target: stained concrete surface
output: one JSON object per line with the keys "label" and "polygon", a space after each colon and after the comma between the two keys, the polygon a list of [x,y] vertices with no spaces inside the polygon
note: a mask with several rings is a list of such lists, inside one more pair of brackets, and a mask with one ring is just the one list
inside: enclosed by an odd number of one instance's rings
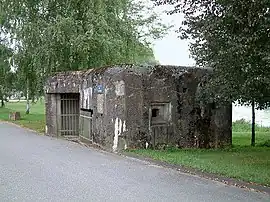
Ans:
{"label": "stained concrete surface", "polygon": [[246,190],[234,187],[227,186],[221,183],[182,173],[172,169],[156,166],[150,163],[120,156],[87,148],[77,144],[60,139],[56,139],[44,136],[40,136],[19,127],[5,123],[0,123],[0,202],[27,201],[91,201],[179,201],[183,202],[188,201],[194,202],[213,201],[240,201],[249,202],[270,201],[269,195]]}

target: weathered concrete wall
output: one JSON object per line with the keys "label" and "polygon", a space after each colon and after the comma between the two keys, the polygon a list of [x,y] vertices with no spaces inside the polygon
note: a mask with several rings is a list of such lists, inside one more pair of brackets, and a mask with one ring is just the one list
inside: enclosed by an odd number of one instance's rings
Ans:
{"label": "weathered concrete wall", "polygon": [[[198,147],[198,145],[202,140],[200,134],[206,125],[203,123],[200,129],[197,128],[201,126],[198,124],[205,120],[201,120],[205,117],[201,117],[201,112],[203,106],[196,102],[196,95],[198,86],[203,77],[207,75],[207,70],[203,69],[186,69],[186,70],[175,76],[174,78],[176,97],[176,105],[174,109],[175,111],[175,130],[178,131],[178,135],[174,137],[174,141],[178,147]],[[208,118],[208,114],[203,114],[207,116]],[[206,129],[209,129],[208,125]]]}
{"label": "weathered concrete wall", "polygon": [[214,110],[214,115],[212,116],[211,123],[212,123],[211,127],[212,129],[213,127],[215,140],[214,145],[210,145],[213,147],[218,147],[231,146],[232,142],[232,105],[227,105],[229,106],[221,106]]}
{"label": "weathered concrete wall", "polygon": [[45,114],[46,118],[45,133],[49,136],[57,136],[57,100],[57,94],[46,94],[45,99]]}
{"label": "weathered concrete wall", "polygon": [[[232,112],[231,105],[218,107],[216,103],[211,103],[210,98],[208,104],[202,104],[196,99],[198,96],[198,88],[200,84],[209,73],[209,70],[205,69],[184,67],[167,67],[161,66],[153,68],[151,72],[145,75],[144,80],[144,123],[149,122],[149,108],[152,103],[168,103],[170,106],[170,115],[166,124],[157,125],[153,124],[148,131],[145,139],[152,140],[147,144],[149,145],[157,147],[165,145],[171,145],[179,147],[201,147],[208,148],[225,146],[231,144],[231,116]],[[147,131],[147,126],[145,125],[143,130]],[[221,120],[226,119],[226,121]]]}
{"label": "weathered concrete wall", "polygon": [[46,121],[45,130],[45,134],[49,136],[56,136],[60,135],[58,130],[60,126],[60,113],[61,109],[60,100],[60,94],[65,93],[79,93],[79,88],[81,81],[82,72],[66,72],[62,73],[58,73],[55,75],[48,78],[45,85],[44,89],[45,93],[45,111]]}
{"label": "weathered concrete wall", "polygon": [[123,66],[107,67],[91,70],[84,72],[74,72],[58,75],[49,79],[46,89],[47,97],[46,112],[48,111],[47,116],[48,134],[55,133],[54,105],[53,94],[66,93],[75,93],[80,92],[80,106],[82,115],[92,116],[92,132],[89,139],[95,143],[114,151],[129,148],[140,148],[153,147],[158,148],[167,145],[171,145],[181,147],[219,147],[231,144],[231,105],[218,107],[213,103],[203,104],[196,99],[199,92],[199,86],[202,81],[209,72],[205,69],[185,67],[160,66],[150,67],[143,67],[128,65]]}
{"label": "weathered concrete wall", "polygon": [[[122,136],[126,143],[126,147],[131,148],[144,148],[147,141],[149,141],[147,138],[151,137],[145,135],[148,134],[148,130],[147,125],[148,125],[148,121],[145,122],[144,117],[144,90],[143,81],[144,81],[142,73],[144,69],[134,69],[133,71],[128,69],[125,73],[125,91],[126,113],[125,117],[126,129],[125,133]],[[123,149],[120,144],[118,149]]]}
{"label": "weathered concrete wall", "polygon": [[106,82],[105,95],[105,114],[104,118],[105,130],[105,135],[104,140],[107,147],[115,151],[120,147],[125,148],[126,143],[123,135],[126,131],[126,113],[127,107],[126,109],[125,94],[125,83],[124,79],[125,75],[124,71],[125,72],[124,68],[118,67],[113,68],[108,68],[104,74]]}
{"label": "weathered concrete wall", "polygon": [[84,72],[78,71],[74,72],[64,72],[58,73],[53,76],[49,77],[46,82],[44,90],[45,90],[45,93],[55,94],[64,93],[79,93],[79,87],[81,83],[81,79],[82,75]]}
{"label": "weathered concrete wall", "polygon": [[81,88],[80,86],[81,104],[81,109],[85,109],[90,111],[93,113],[92,120],[92,141],[95,143],[114,150],[118,149],[118,144],[126,145],[120,141],[122,135],[125,128],[125,109],[126,111],[125,102],[125,84],[123,80],[124,75],[123,72],[124,69],[120,67],[115,67],[113,68],[106,68],[96,69],[83,74]]}

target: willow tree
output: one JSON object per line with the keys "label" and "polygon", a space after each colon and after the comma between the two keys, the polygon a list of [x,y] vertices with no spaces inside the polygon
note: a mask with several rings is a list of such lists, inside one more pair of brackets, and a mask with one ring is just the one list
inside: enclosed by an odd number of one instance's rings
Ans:
{"label": "willow tree", "polygon": [[132,63],[152,61],[154,57],[150,42],[150,38],[161,37],[165,34],[167,27],[160,23],[158,16],[154,12],[144,16],[144,12],[149,9],[143,1],[133,0],[97,0],[93,1],[89,0],[11,0],[2,0],[0,17],[1,31],[10,35],[15,42],[16,55],[15,59],[17,70],[22,79],[24,88],[29,92],[30,97],[38,95],[42,90],[44,78],[52,72],[72,70],[79,70],[120,63]]}
{"label": "willow tree", "polygon": [[12,50],[9,48],[7,46],[3,41],[0,41],[0,95],[1,107],[4,107],[5,105],[5,101],[7,98],[12,89],[12,84],[13,78],[12,80],[13,73],[12,75],[11,69],[10,60],[12,56]]}

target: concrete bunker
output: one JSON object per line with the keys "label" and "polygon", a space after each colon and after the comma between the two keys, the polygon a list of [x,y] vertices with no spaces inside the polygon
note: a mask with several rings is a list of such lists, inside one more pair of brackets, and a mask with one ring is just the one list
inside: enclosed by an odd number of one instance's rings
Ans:
{"label": "concrete bunker", "polygon": [[166,66],[150,66],[120,65],[121,66],[106,67],[88,70],[89,71],[59,73],[47,79],[46,88],[46,134],[52,136],[75,136],[86,142],[97,144],[107,149],[115,151],[130,148],[146,148],[150,147],[157,148],[169,145],[186,148],[192,147],[199,148],[203,147],[210,148],[231,145],[232,137],[231,127],[232,123],[232,112],[231,103],[224,107],[212,102],[204,104],[196,100],[201,84],[209,74],[209,70],[199,68]]}

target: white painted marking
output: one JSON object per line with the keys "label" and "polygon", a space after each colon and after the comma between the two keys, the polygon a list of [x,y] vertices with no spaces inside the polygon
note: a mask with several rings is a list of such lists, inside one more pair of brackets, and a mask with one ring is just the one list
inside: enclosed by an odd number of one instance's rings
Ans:
{"label": "white painted marking", "polygon": [[115,92],[117,96],[121,96],[125,95],[125,84],[123,80],[119,81],[118,81],[114,83],[115,87]]}
{"label": "white painted marking", "polygon": [[126,122],[124,120],[123,125],[123,132],[126,132]]}
{"label": "white painted marking", "polygon": [[118,146],[118,140],[119,136],[121,133],[122,124],[122,120],[117,117],[115,121],[115,125],[114,138],[113,146],[112,148],[114,152],[117,150]]}
{"label": "white painted marking", "polygon": [[90,87],[83,90],[83,97],[82,95],[83,99],[83,103],[82,106],[83,104],[82,108],[89,109],[90,107],[90,101],[92,98],[92,87]]}

